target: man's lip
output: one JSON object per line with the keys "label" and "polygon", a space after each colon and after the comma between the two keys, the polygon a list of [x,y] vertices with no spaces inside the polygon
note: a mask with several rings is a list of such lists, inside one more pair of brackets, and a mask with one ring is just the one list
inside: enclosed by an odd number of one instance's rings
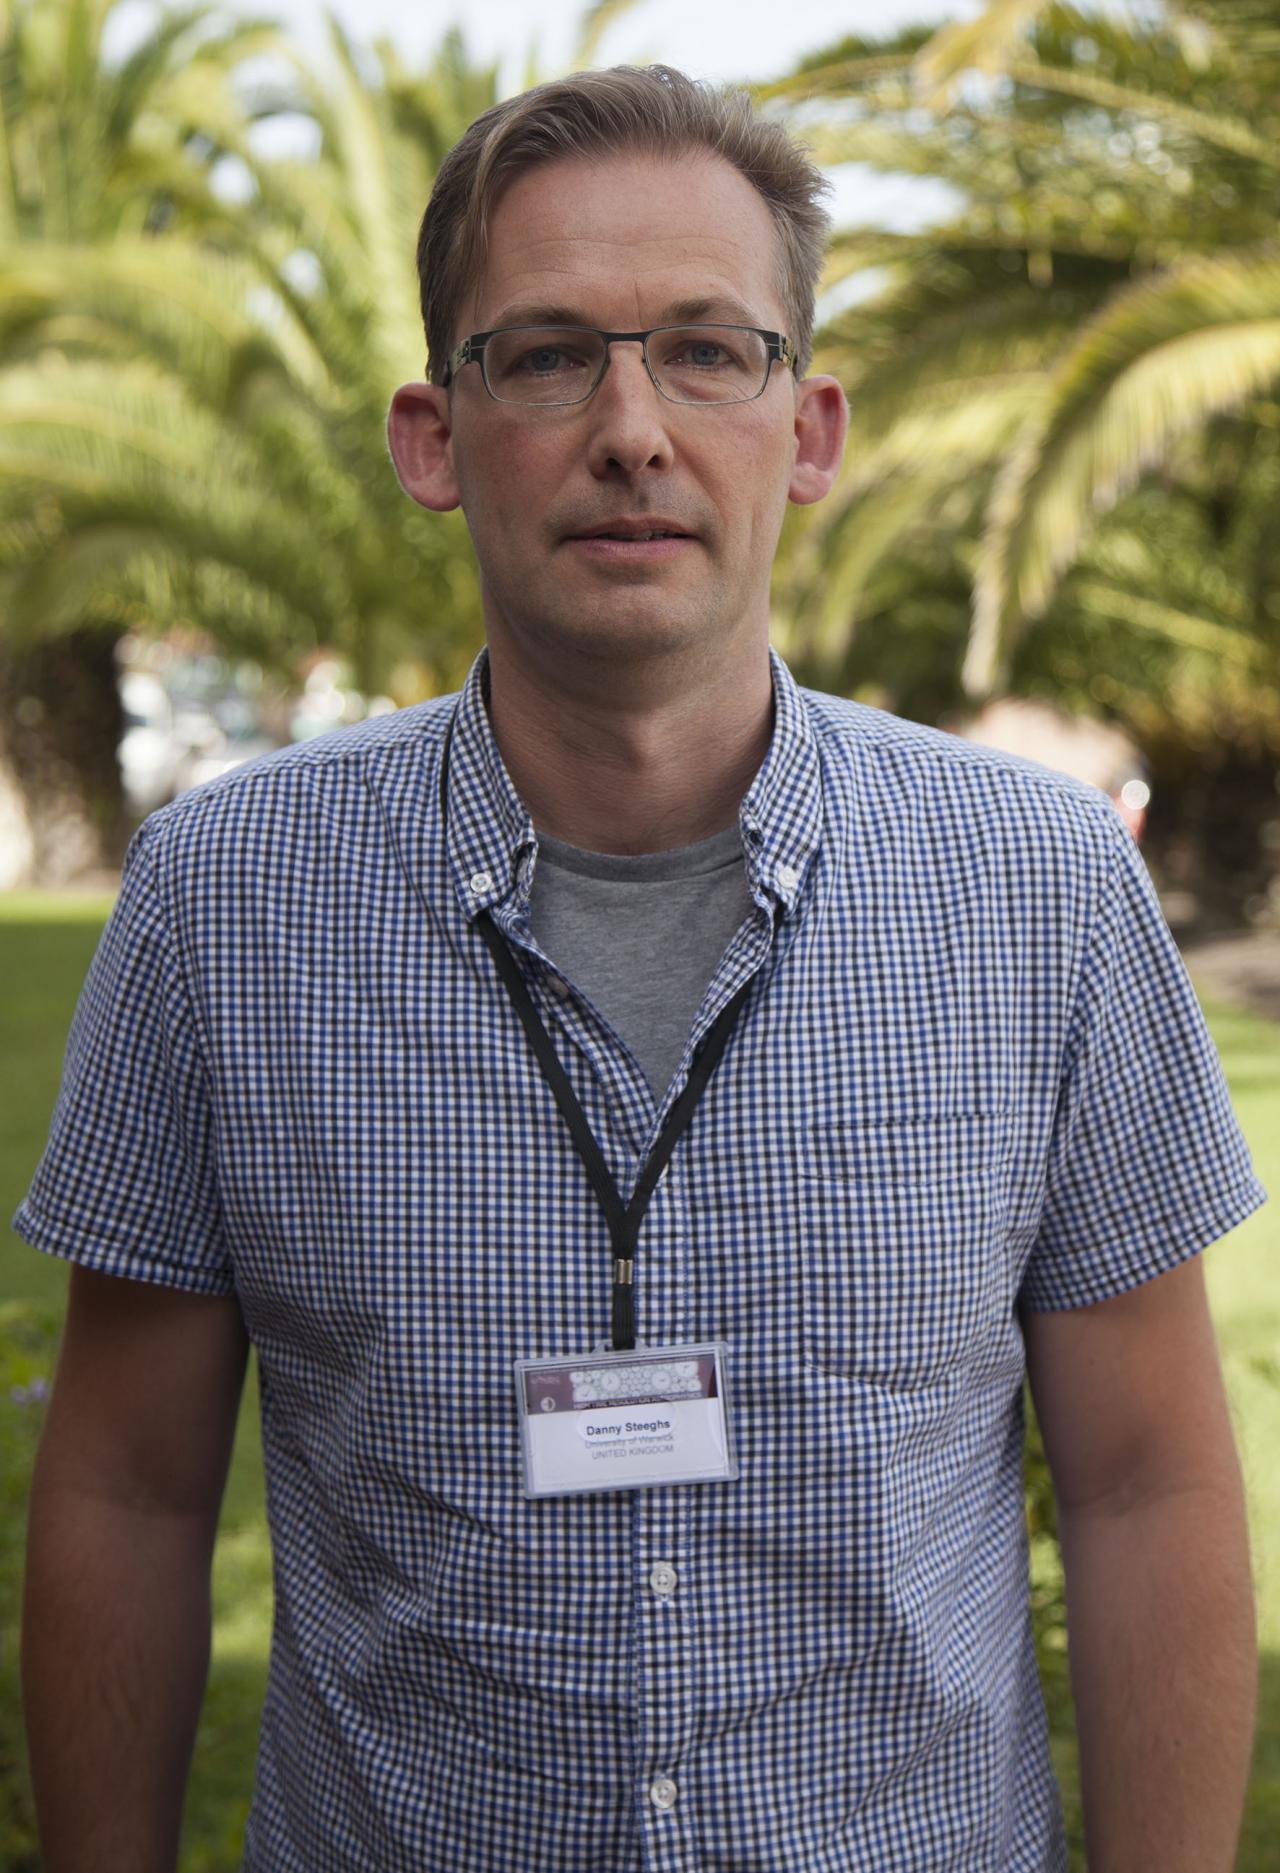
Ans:
{"label": "man's lip", "polygon": [[608,521],[581,531],[565,535],[567,539],[593,539],[609,536],[633,539],[659,534],[682,538],[695,537],[686,529],[676,523],[659,518],[641,519],[623,519]]}

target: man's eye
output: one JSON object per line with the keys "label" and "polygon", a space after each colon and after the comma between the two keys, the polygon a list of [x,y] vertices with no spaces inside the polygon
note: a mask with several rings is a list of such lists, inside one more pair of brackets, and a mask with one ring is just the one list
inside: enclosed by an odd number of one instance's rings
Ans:
{"label": "man's eye", "polygon": [[729,334],[713,337],[697,333],[673,334],[660,345],[659,354],[665,368],[717,372],[742,367],[745,361],[741,349]]}
{"label": "man's eye", "polygon": [[543,346],[532,349],[522,354],[516,361],[515,369],[533,375],[551,375],[580,368],[583,363],[582,358],[562,347]]}

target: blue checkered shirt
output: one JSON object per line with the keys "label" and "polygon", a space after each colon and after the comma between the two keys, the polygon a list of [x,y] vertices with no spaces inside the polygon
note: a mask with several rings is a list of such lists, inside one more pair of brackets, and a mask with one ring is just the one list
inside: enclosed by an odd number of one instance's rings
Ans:
{"label": "blue checkered shirt", "polygon": [[[659,1106],[634,1055],[532,942],[527,912],[537,839],[488,730],[482,660],[462,693],[275,756],[181,799],[143,827],[77,1014],[50,1143],[17,1224],[34,1244],[102,1271],[238,1299],[259,1359],[268,1508],[276,1561],[276,1620],[245,1866],[259,1873],[506,1873],[531,1866],[549,1873],[1046,1873],[1067,1863],[1032,1641],[1020,1460],[1024,1347],[1017,1313],[1098,1303],[1197,1253],[1261,1201],[1212,1047],[1133,843],[1100,793],[870,709],[801,690],[775,661],[776,729],[740,814],[753,905],[706,990],[681,1067]],[[620,1190],[626,1195],[686,1074],[693,1046],[740,983],[752,983],[737,1029],[644,1220],[635,1262],[640,1335],[652,1345],[722,1339],[729,1349],[739,1480],[547,1499],[523,1497],[512,1361],[582,1351],[608,1337],[611,1259],[603,1217],[475,922],[486,908],[506,934]],[[442,745],[452,720],[446,827],[441,810]]]}

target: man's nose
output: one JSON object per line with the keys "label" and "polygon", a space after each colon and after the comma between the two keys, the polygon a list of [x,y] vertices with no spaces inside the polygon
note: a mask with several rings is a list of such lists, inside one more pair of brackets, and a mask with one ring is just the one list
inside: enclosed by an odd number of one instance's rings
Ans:
{"label": "man's nose", "polygon": [[589,459],[593,473],[608,473],[612,468],[634,473],[646,467],[668,467],[674,458],[667,419],[674,406],[659,392],[646,367],[640,342],[616,342],[610,347],[609,362],[598,387],[586,407],[591,428]]}

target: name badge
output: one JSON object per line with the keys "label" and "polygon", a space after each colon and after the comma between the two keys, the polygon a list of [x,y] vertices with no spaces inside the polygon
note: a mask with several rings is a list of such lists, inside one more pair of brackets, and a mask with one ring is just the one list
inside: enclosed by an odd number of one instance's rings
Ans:
{"label": "name badge", "polygon": [[736,1479],[739,1474],[730,1432],[725,1345],[713,1343],[613,1352],[596,1351],[577,1358],[520,1359],[514,1363],[522,1443],[525,1496],[534,1497]]}

